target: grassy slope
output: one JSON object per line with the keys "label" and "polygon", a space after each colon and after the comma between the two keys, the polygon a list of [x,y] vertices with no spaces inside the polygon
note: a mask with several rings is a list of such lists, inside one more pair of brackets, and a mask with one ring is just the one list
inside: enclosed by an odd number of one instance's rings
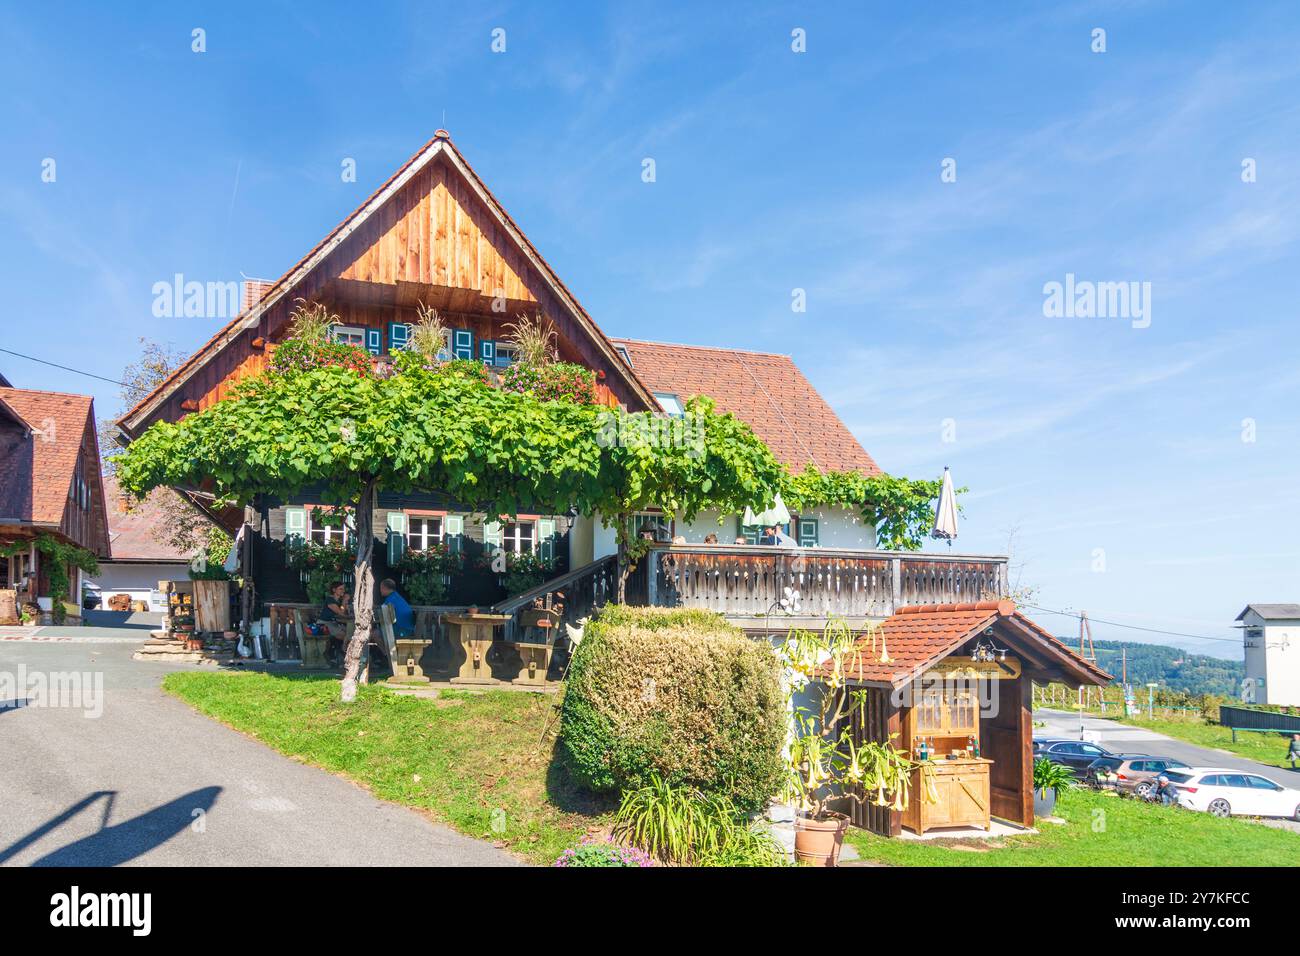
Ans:
{"label": "grassy slope", "polygon": [[[590,828],[608,826],[607,805],[595,803],[572,783],[555,753],[556,696],[503,691],[475,694],[446,691],[434,702],[398,695],[378,686],[362,687],[357,701],[351,706],[339,703],[339,681],[315,676],[274,676],[258,673],[177,672],[166,677],[163,688],[204,713],[254,737],[281,752],[347,776],[370,788],[379,798],[421,809],[465,834],[499,842],[533,862],[548,864]],[[505,829],[493,832],[493,810],[505,811],[496,817]],[[538,742],[548,721],[552,727],[545,743]]]}
{"label": "grassy slope", "polygon": [[1040,823],[1038,834],[987,841],[918,841],[880,838],[862,831],[852,830],[848,838],[864,859],[909,866],[1293,866],[1300,857],[1300,834],[1240,819],[1221,820],[1201,813],[1143,803],[1077,788],[1061,795],[1056,814],[1069,822],[1063,825]]}

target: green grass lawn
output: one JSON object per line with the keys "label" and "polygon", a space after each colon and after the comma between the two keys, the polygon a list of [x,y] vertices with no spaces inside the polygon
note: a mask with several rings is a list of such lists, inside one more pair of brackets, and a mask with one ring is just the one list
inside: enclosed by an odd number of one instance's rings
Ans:
{"label": "green grass lawn", "polygon": [[956,840],[919,841],[881,838],[860,830],[851,830],[847,838],[864,859],[900,866],[1293,866],[1300,857],[1300,834],[1241,819],[1217,819],[1207,814],[1155,805],[1075,788],[1061,795],[1056,812],[1066,824],[1038,823],[1039,834],[984,841]]}
{"label": "green grass lawn", "polygon": [[[609,827],[611,805],[594,799],[571,782],[562,760],[555,752],[558,696],[505,691],[478,693],[444,690],[435,701],[402,696],[380,686],[363,686],[353,705],[339,703],[339,680],[316,675],[180,672],[167,675],[163,688],[208,715],[286,754],[346,776],[368,787],[377,797],[421,810],[465,834],[493,841],[535,863],[548,864],[590,830]],[[551,730],[542,742],[543,726]]]}

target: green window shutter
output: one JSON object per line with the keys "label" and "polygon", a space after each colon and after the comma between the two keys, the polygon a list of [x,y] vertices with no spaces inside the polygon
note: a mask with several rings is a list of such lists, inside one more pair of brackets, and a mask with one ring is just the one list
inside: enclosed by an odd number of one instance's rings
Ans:
{"label": "green window shutter", "polygon": [[406,549],[407,515],[402,512],[390,512],[387,517],[387,564],[391,567],[395,567],[400,561]]}
{"label": "green window shutter", "polygon": [[738,535],[743,535],[747,544],[757,544],[763,530],[759,525],[747,525],[743,524],[744,518],[743,514],[736,517],[736,524],[738,531]]}
{"label": "green window shutter", "polygon": [[492,340],[484,339],[480,341],[480,357],[483,363],[490,366],[494,364],[495,358],[495,342]]}
{"label": "green window shutter", "polygon": [[453,331],[452,344],[453,357],[460,359],[472,359],[474,355],[473,344],[473,331],[466,329],[458,329]]}
{"label": "green window shutter", "polygon": [[374,355],[379,356],[382,352],[382,347],[383,331],[379,328],[367,328],[365,331],[365,338],[367,351]]}
{"label": "green window shutter", "polygon": [[388,330],[389,352],[395,352],[404,349],[409,345],[411,328],[410,324],[393,322],[388,324]]}
{"label": "green window shutter", "polygon": [[502,525],[500,521],[485,522],[483,530],[485,550],[494,550],[500,547],[502,542]]}
{"label": "green window shutter", "polygon": [[464,517],[460,515],[447,515],[444,519],[444,539],[450,553],[460,553],[463,549]]}
{"label": "green window shutter", "polygon": [[537,523],[538,547],[541,558],[546,561],[553,561],[555,557],[556,543],[556,521],[552,518],[540,518]]}
{"label": "green window shutter", "polygon": [[300,545],[305,541],[307,528],[306,519],[306,509],[299,507],[285,508],[285,540],[286,544],[294,543]]}
{"label": "green window shutter", "polygon": [[800,547],[817,547],[819,542],[819,530],[818,519],[801,517],[798,522],[798,543]]}

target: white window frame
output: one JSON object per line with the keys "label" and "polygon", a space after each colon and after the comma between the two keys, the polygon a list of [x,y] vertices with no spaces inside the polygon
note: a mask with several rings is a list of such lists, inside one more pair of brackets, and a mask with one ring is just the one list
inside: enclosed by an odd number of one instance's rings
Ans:
{"label": "white window frame", "polygon": [[[307,542],[330,545],[335,544],[346,546],[350,536],[354,530],[354,516],[350,513],[346,516],[341,527],[328,526],[319,524],[315,521],[315,517],[327,509],[310,508],[306,510]],[[318,540],[315,536],[318,531],[322,534],[322,540]]]}
{"label": "white window frame", "polygon": [[678,394],[669,392],[654,392],[654,397],[666,414],[672,417],[683,417],[685,413],[684,405]]}
{"label": "white window frame", "polygon": [[352,345],[363,349],[367,349],[366,328],[358,326],[334,325],[331,329],[331,340],[340,344]]}
{"label": "white window frame", "polygon": [[[406,546],[408,550],[422,552],[441,545],[445,539],[446,522],[443,514],[420,514],[407,512]],[[429,534],[428,524],[432,522],[437,522],[437,534]],[[414,526],[417,521],[421,524],[421,531],[417,533]]]}
{"label": "white window frame", "polygon": [[519,359],[519,351],[517,346],[511,343],[503,341],[496,341],[494,349],[493,367],[505,368],[515,364]]}
{"label": "white window frame", "polygon": [[[505,551],[512,554],[533,553],[538,548],[537,520],[520,518],[516,521],[502,521],[500,525],[500,547]],[[524,528],[528,528],[528,537],[520,533]],[[528,545],[526,549],[521,547],[524,543]]]}

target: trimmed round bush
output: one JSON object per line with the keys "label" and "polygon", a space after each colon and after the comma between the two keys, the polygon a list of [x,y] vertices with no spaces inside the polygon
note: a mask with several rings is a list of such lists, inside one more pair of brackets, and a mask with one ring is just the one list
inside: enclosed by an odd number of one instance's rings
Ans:
{"label": "trimmed round bush", "polygon": [[645,786],[656,773],[666,783],[729,797],[742,811],[760,810],[781,785],[787,721],[776,659],[767,643],[753,640],[712,613],[698,610],[650,609],[608,605],[589,623],[569,669],[561,717],[561,733],[577,780],[594,791],[618,791]]}

